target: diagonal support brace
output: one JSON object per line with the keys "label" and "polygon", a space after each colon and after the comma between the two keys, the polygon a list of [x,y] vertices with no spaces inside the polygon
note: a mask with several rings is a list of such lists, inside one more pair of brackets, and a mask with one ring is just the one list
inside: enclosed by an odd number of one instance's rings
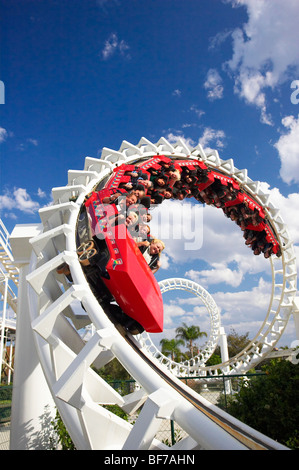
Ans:
{"label": "diagonal support brace", "polygon": [[160,388],[148,396],[147,400],[133,428],[124,445],[122,450],[148,450],[150,447],[161,424],[161,419],[171,419],[171,416],[178,402],[178,398],[176,394],[168,389]]}

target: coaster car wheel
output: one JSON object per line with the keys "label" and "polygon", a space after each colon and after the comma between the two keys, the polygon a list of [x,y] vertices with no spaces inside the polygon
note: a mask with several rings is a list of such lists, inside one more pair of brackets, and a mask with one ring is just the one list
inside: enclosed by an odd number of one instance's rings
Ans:
{"label": "coaster car wheel", "polygon": [[95,245],[93,240],[88,240],[90,241],[84,242],[77,248],[77,254],[80,256],[84,252],[93,249]]}
{"label": "coaster car wheel", "polygon": [[89,266],[90,264],[90,259],[96,255],[98,253],[96,249],[94,248],[84,251],[79,257],[79,260],[82,266]]}

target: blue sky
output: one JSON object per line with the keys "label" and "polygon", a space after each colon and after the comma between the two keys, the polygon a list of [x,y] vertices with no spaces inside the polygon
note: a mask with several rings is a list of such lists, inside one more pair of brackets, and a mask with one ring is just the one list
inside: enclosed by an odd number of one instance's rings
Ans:
{"label": "blue sky", "polygon": [[[85,156],[99,157],[103,146],[118,150],[124,139],[136,145],[143,136],[155,143],[163,136],[173,143],[180,137],[193,147],[200,143],[205,149],[216,148],[223,159],[233,158],[235,166],[240,169],[247,168],[249,177],[266,183],[279,207],[295,243],[299,244],[299,224],[297,220],[299,169],[299,59],[297,22],[299,7],[298,0],[51,0],[0,0],[1,32],[0,79],[5,87],[5,104],[0,105],[0,143],[1,159],[0,192],[0,216],[10,232],[16,223],[33,223],[39,221],[38,209],[51,202],[51,188],[66,185],[68,169],[83,169]],[[213,208],[207,207],[199,216],[197,229],[203,233],[199,249],[183,251],[181,240],[167,239],[162,268],[157,274],[158,280],[176,276],[192,278],[208,289],[221,309],[222,323],[228,333],[231,327],[242,334],[249,331],[251,338],[257,332],[267,309],[267,294],[270,288],[269,263],[254,257],[244,245],[240,231]],[[202,330],[208,330],[208,319],[194,300],[183,303],[177,292],[165,301],[165,335],[171,337],[176,326],[183,320],[200,324]],[[193,208],[174,204],[164,210],[190,216]],[[283,345],[295,339],[292,322],[281,340]],[[156,212],[153,228],[159,231]],[[164,228],[171,228],[172,222],[168,219]],[[187,221],[181,218],[178,226]]]}

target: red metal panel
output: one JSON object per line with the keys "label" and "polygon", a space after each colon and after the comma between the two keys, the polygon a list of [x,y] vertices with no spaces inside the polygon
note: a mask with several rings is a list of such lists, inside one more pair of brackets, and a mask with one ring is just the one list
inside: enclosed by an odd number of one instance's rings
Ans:
{"label": "red metal panel", "polygon": [[147,332],[163,332],[163,304],[162,295],[158,284],[139,249],[126,230],[126,237],[121,237],[116,240],[120,255],[112,256],[107,265],[107,270],[110,276],[109,280],[104,280],[105,284],[108,288],[123,311],[132,318],[140,323]]}

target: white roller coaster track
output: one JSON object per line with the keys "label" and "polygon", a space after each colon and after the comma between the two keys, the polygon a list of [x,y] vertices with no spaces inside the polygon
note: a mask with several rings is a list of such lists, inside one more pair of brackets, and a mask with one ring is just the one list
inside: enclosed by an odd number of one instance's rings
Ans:
{"label": "white roller coaster track", "polygon": [[[284,330],[290,315],[296,290],[296,270],[294,250],[286,227],[278,211],[260,188],[260,184],[249,179],[246,170],[239,170],[235,168],[232,160],[222,161],[215,150],[207,156],[201,147],[190,148],[180,139],[174,146],[162,137],[155,145],[143,137],[137,146],[124,141],[118,151],[104,148],[100,159],[86,157],[83,171],[69,170],[67,186],[52,189],[54,204],[39,211],[43,228],[40,234],[31,240],[33,250],[27,278],[31,323],[40,362],[50,390],[65,424],[75,444],[78,449],[170,449],[155,438],[161,419],[174,419],[189,435],[171,449],[244,449],[253,448],[280,449],[284,447],[244,425],[209,403],[184,385],[171,372],[171,365],[160,363],[151,352],[151,344],[147,345],[143,339],[122,336],[106,316],[91,291],[79,263],[76,251],[76,228],[79,211],[85,196],[101,181],[105,181],[117,164],[146,160],[158,154],[181,159],[200,159],[208,165],[234,177],[237,182],[262,205],[282,247],[282,257],[271,260],[273,284],[269,307],[264,321],[258,333],[247,348],[229,362],[206,369],[200,365],[199,370],[215,374],[217,370],[229,367],[232,374],[246,371],[264,358],[273,348]],[[114,390],[91,369],[91,365],[102,366],[115,356],[142,388],[124,398]],[[127,411],[132,412],[145,403],[134,426],[120,419],[101,405],[117,404]],[[83,326],[92,323],[96,331],[87,343],[83,342],[77,330]],[[73,283],[69,284],[64,277],[56,273],[56,269],[64,260],[70,267]],[[81,301],[87,314],[82,321],[82,308],[79,315],[76,307]],[[190,373],[195,371],[190,365]]]}
{"label": "white roller coaster track", "polygon": [[170,278],[159,282],[159,284],[162,294],[174,290],[183,290],[191,293],[200,299],[206,308],[210,318],[210,333],[208,338],[204,345],[200,348],[199,352],[191,360],[178,363],[163,355],[153,342],[149,334],[145,332],[140,335],[139,340],[143,347],[157,359],[161,363],[165,364],[170,371],[176,375],[181,377],[185,376],[189,376],[195,372],[193,371],[198,371],[200,366],[204,366],[206,362],[213,353],[218,344],[220,335],[221,322],[219,309],[216,304],[213,298],[206,289],[193,281],[188,279],[176,278]]}

